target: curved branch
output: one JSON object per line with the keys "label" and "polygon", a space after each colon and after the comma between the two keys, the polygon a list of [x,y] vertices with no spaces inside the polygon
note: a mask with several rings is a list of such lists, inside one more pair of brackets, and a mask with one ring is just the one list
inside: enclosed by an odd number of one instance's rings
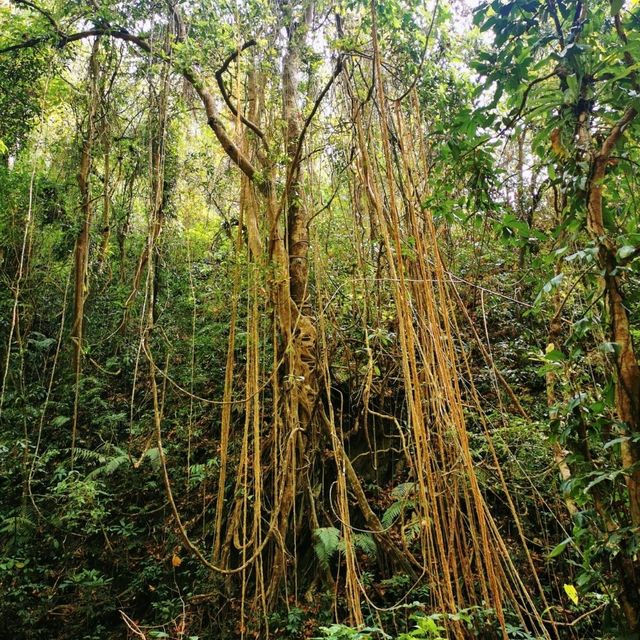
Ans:
{"label": "curved branch", "polygon": [[[189,82],[193,87],[199,96],[204,106],[207,117],[207,121],[225,152],[250,180],[257,182],[257,172],[254,166],[231,139],[217,113],[213,96],[206,88],[198,74],[192,69],[183,69],[182,74]],[[258,186],[263,191],[267,188],[264,184],[259,182]]]}
{"label": "curved branch", "polygon": [[221,75],[226,72],[233,61],[238,58],[240,53],[251,47],[256,46],[257,43],[255,39],[252,38],[244,43],[237,49],[230,53],[216,73],[216,76]]}
{"label": "curved branch", "polygon": [[296,149],[288,171],[285,185],[276,215],[271,225],[270,232],[270,236],[273,234],[277,225],[288,198],[291,187],[296,177],[299,167],[305,135],[324,97],[325,97],[333,83],[343,69],[343,56],[340,54],[333,72],[322,91],[315,100],[312,110],[306,118],[298,138]]}
{"label": "curved branch", "polygon": [[343,57],[339,56],[332,74],[325,86],[314,102],[313,108],[305,120],[299,136],[295,153],[292,161],[290,173],[293,175],[297,170],[301,155],[304,139],[307,131],[322,101],[328,92],[335,80],[343,69]]}
{"label": "curved branch", "polygon": [[239,53],[257,44],[256,39],[252,39],[244,43],[244,44],[229,55],[222,65],[215,73],[215,77],[219,88],[225,103],[235,117],[239,117],[241,122],[255,133],[262,141],[268,149],[265,135],[261,129],[253,122],[241,114],[239,115],[237,109],[233,103],[224,83],[223,76],[232,62],[239,57]]}
{"label": "curved branch", "polygon": [[103,28],[96,28],[68,35],[60,32],[26,40],[15,45],[0,49],[0,54],[4,54],[18,50],[37,46],[41,44],[50,43],[57,48],[62,48],[70,43],[91,37],[108,36],[123,40],[131,43],[148,53],[164,58],[159,52],[154,52],[148,43],[142,38],[130,33],[125,29],[118,27],[105,27]]}

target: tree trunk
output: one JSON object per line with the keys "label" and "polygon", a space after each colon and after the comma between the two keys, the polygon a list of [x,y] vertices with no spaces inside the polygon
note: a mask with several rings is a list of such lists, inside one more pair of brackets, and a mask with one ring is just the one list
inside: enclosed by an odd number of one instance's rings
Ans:
{"label": "tree trunk", "polygon": [[[617,273],[617,248],[605,229],[603,214],[603,184],[610,155],[625,128],[637,115],[636,108],[629,107],[611,131],[593,160],[590,181],[587,193],[588,229],[598,249],[598,262],[604,273],[604,286],[609,312],[610,336],[615,345],[614,363],[616,383],[615,406],[618,419],[624,426],[623,435],[629,438],[621,443],[622,466],[626,473],[626,484],[631,524],[635,528],[640,527],[640,443],[631,439],[640,435],[640,371],[631,334],[628,314],[620,279]],[[624,550],[625,557],[619,559],[621,587],[620,600],[630,631],[640,630],[640,560],[630,556],[628,550]]]}
{"label": "tree trunk", "polygon": [[[308,232],[308,224],[305,207],[301,204],[301,173],[297,151],[301,132],[301,123],[299,103],[300,97],[298,78],[300,71],[300,53],[306,42],[308,26],[312,18],[313,6],[311,2],[306,8],[303,23],[298,23],[290,14],[288,17],[287,34],[288,38],[287,49],[284,57],[282,78],[283,92],[283,114],[286,125],[285,140],[285,150],[291,162],[288,179],[288,190],[286,194],[287,218],[287,244],[289,255],[290,294],[294,303],[301,309],[307,295],[308,266],[307,259],[309,241]],[[292,7],[286,7],[291,14]]]}
{"label": "tree trunk", "polygon": [[98,262],[99,266],[99,271],[102,272],[108,259],[109,244],[111,235],[110,214],[111,207],[109,187],[111,174],[110,167],[110,138],[108,130],[104,130],[103,136],[105,147],[104,154],[103,213],[103,224],[101,232],[102,236]]}
{"label": "tree trunk", "polygon": [[93,45],[90,61],[90,91],[87,118],[87,125],[83,140],[78,180],[80,195],[80,204],[82,215],[82,223],[76,239],[74,262],[75,277],[74,292],[74,308],[72,332],[72,337],[74,348],[74,369],[77,373],[81,366],[81,359],[84,323],[84,309],[88,288],[87,276],[89,251],[90,231],[93,213],[90,186],[90,180],[95,123],[95,85],[98,68],[97,60],[98,40]]}
{"label": "tree trunk", "polygon": [[72,427],[71,449],[73,460],[77,431],[79,392],[82,364],[82,355],[84,335],[84,310],[88,292],[88,271],[90,240],[90,233],[93,211],[90,180],[94,137],[96,104],[96,81],[99,71],[97,56],[99,47],[99,38],[93,44],[89,65],[89,82],[90,86],[86,129],[83,140],[78,178],[82,223],[76,239],[74,258],[74,301],[71,337],[73,345],[73,367],[75,374],[75,394]]}
{"label": "tree trunk", "polygon": [[[313,2],[307,5],[301,18],[294,15],[296,7],[292,2],[282,5],[287,35],[287,47],[284,55],[282,76],[283,116],[285,123],[285,150],[289,161],[283,202],[286,212],[286,242],[283,248],[275,237],[271,241],[276,251],[275,260],[288,270],[288,286],[279,295],[279,304],[284,307],[284,315],[280,314],[280,329],[284,352],[284,393],[282,397],[285,433],[281,435],[285,441],[294,436],[297,446],[290,447],[289,460],[282,461],[291,468],[285,471],[290,477],[280,503],[280,531],[282,539],[286,541],[291,511],[297,496],[297,464],[301,464],[306,454],[312,410],[317,396],[316,326],[312,319],[302,311],[307,306],[308,266],[308,227],[307,212],[301,201],[301,173],[299,151],[300,139],[302,132],[299,103],[300,99],[299,77],[301,52],[306,43],[308,28],[313,16]],[[282,543],[276,551],[272,572],[272,580],[266,599],[273,605],[278,596],[280,583],[285,571],[285,548]],[[269,223],[277,237],[277,219]],[[277,250],[285,252],[278,258]]]}

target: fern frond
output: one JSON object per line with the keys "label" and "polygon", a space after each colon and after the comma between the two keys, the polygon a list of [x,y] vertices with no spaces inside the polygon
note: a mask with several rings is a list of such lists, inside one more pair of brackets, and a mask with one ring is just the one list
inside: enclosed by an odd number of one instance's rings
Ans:
{"label": "fern frond", "polygon": [[408,542],[415,540],[420,534],[422,527],[422,519],[418,517],[414,517],[409,524],[404,527],[403,531],[405,539]]}
{"label": "fern frond", "polygon": [[128,457],[125,453],[125,455],[121,455],[111,459],[107,464],[102,467],[102,472],[106,475],[111,475],[124,464],[130,461]]}
{"label": "fern frond", "polygon": [[86,479],[90,480],[102,475],[111,475],[117,471],[122,466],[129,462],[129,457],[126,451],[119,447],[112,445],[108,445],[103,448],[112,453],[111,458],[101,453],[101,466],[100,466],[87,474]]}
{"label": "fern frond", "polygon": [[[104,454],[99,451],[79,447],[74,448],[74,456],[76,460],[87,462],[97,462],[101,464],[105,463],[107,459]],[[66,451],[71,452],[71,449],[66,449]]]}
{"label": "fern frond", "polygon": [[354,547],[362,551],[366,554],[372,556],[376,555],[377,551],[377,546],[375,540],[371,534],[362,532],[357,532],[359,533],[354,533],[352,538]]}
{"label": "fern frond", "polygon": [[382,517],[381,522],[384,528],[388,528],[392,526],[404,512],[415,508],[415,502],[412,500],[401,499],[391,504],[384,513]]}
{"label": "fern frond", "polygon": [[417,486],[415,482],[408,482],[404,483],[401,483],[394,487],[390,494],[396,499],[405,498],[410,495],[415,493],[417,489]]}
{"label": "fern frond", "polygon": [[143,460],[147,458],[154,468],[157,469],[160,467],[160,460],[159,449],[156,447],[154,447],[149,449],[145,452],[143,456]]}
{"label": "fern frond", "polygon": [[314,550],[319,563],[324,568],[328,568],[330,559],[339,548],[341,534],[340,530],[334,527],[317,528],[313,532],[313,536],[315,540],[314,545]]}
{"label": "fern frond", "polygon": [[36,528],[36,524],[32,520],[27,517],[18,515],[19,516],[11,516],[3,519],[0,525],[0,533],[23,533],[32,531]]}

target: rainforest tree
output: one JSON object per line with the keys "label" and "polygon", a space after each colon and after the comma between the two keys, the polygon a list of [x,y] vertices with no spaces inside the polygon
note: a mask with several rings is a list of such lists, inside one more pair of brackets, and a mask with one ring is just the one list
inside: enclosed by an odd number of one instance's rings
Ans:
{"label": "rainforest tree", "polygon": [[[568,331],[563,326],[563,308],[572,291],[561,291],[562,301],[554,311],[555,330],[549,345],[558,361],[564,360],[562,342],[569,347],[569,358],[576,360],[597,345],[607,356],[602,379],[574,394],[553,422],[557,437],[570,451],[569,465],[580,477],[575,481],[590,480],[584,493],[591,498],[604,537],[616,540],[609,556],[618,573],[621,600],[630,629],[639,628],[640,569],[637,552],[637,529],[640,522],[639,483],[640,375],[630,319],[637,297],[637,245],[639,222],[633,198],[627,203],[626,189],[633,188],[638,107],[637,40],[626,33],[637,28],[637,15],[626,11],[620,2],[563,4],[516,3],[481,5],[475,15],[481,30],[494,30],[494,50],[482,54],[478,68],[492,82],[500,68],[509,67],[513,76],[505,89],[509,93],[504,120],[506,128],[530,127],[534,131],[533,152],[540,156],[557,199],[558,217],[553,231],[556,241],[555,253],[565,262],[580,261],[589,306],[579,324]],[[620,454],[599,460],[594,451],[604,446]],[[561,287],[564,271],[559,269],[548,287]],[[620,493],[615,499],[608,482],[618,479]]]}

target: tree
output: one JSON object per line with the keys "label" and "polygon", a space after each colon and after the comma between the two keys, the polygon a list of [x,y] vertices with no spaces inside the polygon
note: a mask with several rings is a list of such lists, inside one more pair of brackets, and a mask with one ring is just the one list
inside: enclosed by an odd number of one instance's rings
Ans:
{"label": "tree", "polygon": [[[491,85],[507,67],[510,71],[507,90],[505,130],[527,123],[537,127],[534,149],[545,162],[551,180],[567,199],[559,229],[569,230],[571,240],[590,254],[607,307],[603,319],[610,346],[609,375],[615,382],[615,433],[620,439],[620,468],[626,487],[626,512],[618,519],[601,485],[594,485],[591,495],[607,536],[624,530],[622,550],[616,557],[621,605],[630,631],[639,629],[640,566],[633,550],[640,520],[640,374],[630,319],[633,295],[628,294],[637,271],[637,214],[621,205],[624,175],[635,166],[635,155],[631,142],[637,129],[637,82],[636,63],[640,42],[636,37],[637,9],[626,10],[619,2],[528,2],[484,3],[475,14],[482,31],[493,30],[495,40],[493,50],[482,54],[478,69]],[[586,434],[570,434],[567,441],[593,474],[596,468]],[[496,100],[503,89],[502,83],[496,87]],[[612,434],[608,428],[603,436]]]}

